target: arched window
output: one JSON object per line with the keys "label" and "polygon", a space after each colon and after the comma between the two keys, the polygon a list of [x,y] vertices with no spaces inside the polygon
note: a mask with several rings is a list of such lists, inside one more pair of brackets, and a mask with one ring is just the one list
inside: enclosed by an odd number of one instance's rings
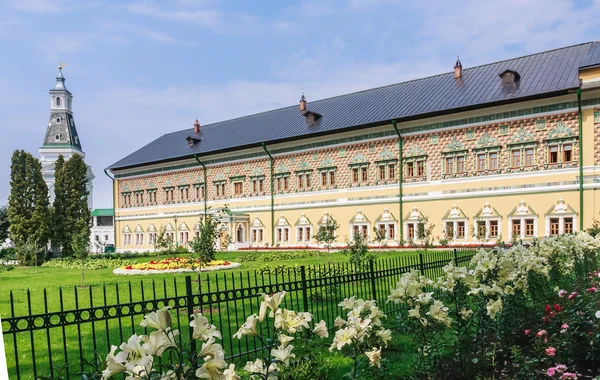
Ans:
{"label": "arched window", "polygon": [[60,106],[61,105],[61,101],[60,97],[57,97],[56,100],[56,106]]}
{"label": "arched window", "polygon": [[56,134],[55,137],[55,141],[60,141],[60,134]]}

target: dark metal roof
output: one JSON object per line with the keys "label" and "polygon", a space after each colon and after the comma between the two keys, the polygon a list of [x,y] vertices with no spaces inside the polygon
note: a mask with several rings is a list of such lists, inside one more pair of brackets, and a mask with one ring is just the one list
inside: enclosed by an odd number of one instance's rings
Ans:
{"label": "dark metal roof", "polygon": [[[463,111],[471,109],[563,94],[579,86],[578,69],[586,58],[593,59],[586,55],[591,47],[598,50],[597,43],[586,43],[465,69],[461,72],[463,78],[455,79],[452,72],[316,101],[309,101],[307,109],[323,116],[310,125],[297,105],[203,126],[198,134],[194,134],[192,126],[181,131],[166,134],[110,166],[112,170],[171,160],[256,146],[262,143],[273,143],[390,123],[392,119],[403,121]],[[508,90],[502,87],[499,74],[506,70],[517,71],[521,77],[517,84]],[[185,141],[188,136],[198,137],[201,141],[191,146]]]}
{"label": "dark metal roof", "polygon": [[600,65],[600,42],[593,42],[590,47],[586,55],[580,64],[580,68],[588,68]]}

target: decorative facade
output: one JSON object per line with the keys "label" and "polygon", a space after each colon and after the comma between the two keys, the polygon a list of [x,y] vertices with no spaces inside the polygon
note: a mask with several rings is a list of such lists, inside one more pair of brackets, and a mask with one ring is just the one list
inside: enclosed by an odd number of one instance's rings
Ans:
{"label": "decorative facade", "polygon": [[[408,96],[398,97],[406,83],[310,103],[304,97],[298,105],[278,110],[170,134],[110,166],[114,179],[117,250],[147,250],[153,248],[148,232],[172,234],[177,245],[189,242],[192,230],[206,212],[214,213],[219,223],[221,249],[257,247],[296,247],[317,246],[314,236],[329,217],[338,222],[337,243],[341,245],[358,233],[375,245],[396,246],[419,240],[422,229],[432,225],[436,240],[444,238],[452,245],[518,240],[528,241],[542,236],[574,232],[589,227],[598,216],[599,200],[595,190],[600,182],[600,115],[600,67],[593,59],[598,43],[589,43],[538,54],[538,61],[528,60],[530,66],[520,68],[521,58],[497,63],[496,73],[487,65],[417,81],[412,86],[426,86],[432,97],[401,106]],[[536,90],[538,78],[553,78],[560,74],[551,70],[571,73],[568,81],[557,81],[544,92]],[[473,100],[456,107],[470,92],[482,95],[481,103]],[[562,61],[554,55],[567,52],[577,58]],[[129,238],[139,225],[143,239]],[[435,100],[440,87],[449,88],[445,96]],[[418,100],[424,89],[413,95]]]}

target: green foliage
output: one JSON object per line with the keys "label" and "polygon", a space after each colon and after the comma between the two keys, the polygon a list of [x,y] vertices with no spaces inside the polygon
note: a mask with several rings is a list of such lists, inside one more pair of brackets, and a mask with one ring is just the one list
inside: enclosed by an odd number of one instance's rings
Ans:
{"label": "green foliage", "polygon": [[160,229],[159,233],[157,234],[156,239],[154,243],[154,246],[155,250],[160,251],[169,251],[173,248],[174,244],[174,243],[170,237],[169,239],[166,235],[166,227],[162,226]]}
{"label": "green foliage", "polygon": [[376,227],[374,227],[373,230],[373,236],[374,236],[373,240],[381,249],[382,244],[386,241],[385,230],[380,229]]}
{"label": "green foliage", "polygon": [[11,260],[16,260],[17,251],[16,248],[5,248],[7,249],[0,250],[0,259]]}
{"label": "green foliage", "polygon": [[[48,193],[48,188],[43,178],[40,162],[30,154],[22,150],[18,150],[13,153],[11,167],[11,178],[10,182],[11,190],[9,197],[8,212],[8,221],[10,225],[10,235],[16,246],[21,250],[27,244],[32,244],[40,250],[47,244],[50,234],[50,219]],[[21,257],[28,256],[24,252]]]}
{"label": "green foliage", "polygon": [[202,268],[202,264],[210,262],[216,259],[216,251],[215,242],[217,238],[217,223],[209,213],[205,217],[204,223],[200,223],[199,230],[199,237],[194,238],[190,243],[190,247],[192,248],[192,252],[191,257],[197,259],[198,267],[196,271],[198,281],[200,281],[200,276]]}
{"label": "green foliage", "polygon": [[72,234],[71,241],[71,246],[74,257],[78,259],[82,262],[81,269],[81,286],[85,285],[84,284],[84,274],[85,266],[84,264],[89,254],[90,243],[89,236],[89,227],[87,221],[81,219],[76,222],[76,231]]}
{"label": "green foliage", "polygon": [[116,268],[128,265],[132,265],[135,261],[125,260],[121,258],[112,258],[90,259],[84,260],[72,258],[58,258],[56,259],[52,259],[44,263],[42,266],[47,267],[67,269],[81,269],[82,265],[86,270],[96,270],[110,268]]}
{"label": "green foliage", "polygon": [[17,259],[20,265],[33,266],[37,266],[43,264],[45,260],[45,253],[44,249],[36,245],[34,238],[30,238],[28,242],[17,248]]}
{"label": "green foliage", "polygon": [[62,220],[62,225],[56,227],[60,239],[62,244],[62,255],[66,257],[72,257],[75,255],[73,245],[73,235],[80,234],[87,236],[89,242],[90,230],[89,221],[91,216],[88,204],[87,177],[87,167],[82,157],[76,154],[66,161],[58,174],[58,178],[64,181],[59,187],[59,191],[65,193],[57,195],[59,199],[64,200],[64,206],[60,204],[54,207],[55,220]]}
{"label": "green foliage", "polygon": [[593,237],[598,237],[596,236],[600,235],[600,223],[598,220],[594,219],[594,221],[591,227],[585,231]]}
{"label": "green foliage", "polygon": [[[331,215],[326,219],[324,224],[320,225],[317,233],[314,238],[317,243],[325,246],[330,257],[330,249],[332,245],[337,239],[336,231],[339,229],[339,225],[335,219]],[[331,262],[331,256],[329,260]]]}
{"label": "green foliage", "polygon": [[370,253],[367,245],[366,240],[360,233],[355,233],[352,241],[347,242],[348,247],[341,251],[343,254],[349,256],[349,262],[353,265],[360,270],[361,269],[365,269],[368,262],[376,257]]}
{"label": "green foliage", "polygon": [[0,264],[0,273],[7,271],[11,271],[14,270],[14,266],[10,265],[4,265]]}
{"label": "green foliage", "polygon": [[236,258],[235,261],[240,263],[247,262],[265,262],[285,260],[289,260],[305,258],[318,257],[322,257],[327,255],[327,253],[322,251],[301,251],[299,252],[285,252],[263,253],[258,253],[250,254],[242,256]]}
{"label": "green foliage", "polygon": [[217,238],[217,223],[213,219],[211,215],[206,215],[204,222],[199,224],[199,237],[194,238],[189,245],[192,249],[192,256],[200,260],[201,264],[212,261],[216,259],[216,253],[215,242]]}
{"label": "green foliage", "polygon": [[4,242],[7,237],[8,239],[9,233],[9,229],[8,210],[8,206],[4,205],[6,206],[0,206],[0,244]]}
{"label": "green foliage", "polygon": [[67,194],[66,173],[64,169],[65,161],[63,156],[60,154],[55,163],[55,173],[54,192],[55,196],[52,209],[52,223],[51,240],[53,246],[59,248],[65,246],[67,241],[67,234],[66,227],[68,210],[67,209]]}

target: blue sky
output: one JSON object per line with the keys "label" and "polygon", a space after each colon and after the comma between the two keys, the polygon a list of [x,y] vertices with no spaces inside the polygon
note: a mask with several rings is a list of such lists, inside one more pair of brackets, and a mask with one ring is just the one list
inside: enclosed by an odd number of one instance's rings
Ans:
{"label": "blue sky", "polygon": [[94,196],[95,207],[112,207],[110,180],[102,173],[105,167],[165,133],[192,127],[195,117],[205,124],[297,103],[303,91],[308,101],[450,71],[458,54],[467,67],[600,38],[600,1],[539,0],[461,1],[310,0],[289,2],[269,1],[174,0],[168,1],[0,0],[0,204],[6,203],[9,192],[10,156],[15,149],[24,149],[35,154],[42,143],[49,115],[49,89],[54,85],[58,62],[69,63],[64,72],[67,87],[74,95],[74,115],[84,150],[96,176]]}

